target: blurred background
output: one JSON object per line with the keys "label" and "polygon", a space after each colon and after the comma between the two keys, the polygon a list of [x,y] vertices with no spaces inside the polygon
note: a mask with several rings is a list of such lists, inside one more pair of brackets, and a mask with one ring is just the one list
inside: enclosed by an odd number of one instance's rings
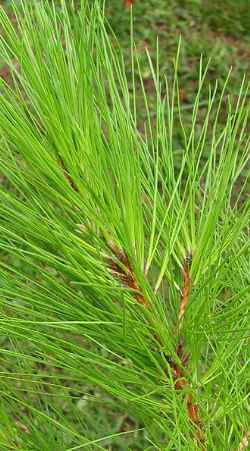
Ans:
{"label": "blurred background", "polygon": [[[199,66],[201,54],[203,55],[204,67],[210,57],[211,59],[208,71],[206,85],[213,84],[217,79],[220,86],[222,86],[229,71],[232,66],[231,81],[229,85],[229,92],[236,95],[239,90],[243,76],[249,77],[250,59],[250,0],[135,0],[133,8],[134,24],[134,37],[142,68],[143,82],[148,95],[154,94],[153,82],[148,65],[145,49],[146,47],[155,63],[157,36],[159,41],[159,62],[160,72],[167,75],[171,79],[173,59],[176,53],[180,36],[182,42],[179,69],[180,94],[181,100],[187,107],[193,104],[199,73]],[[107,13],[111,24],[127,57],[126,60],[129,65],[130,41],[130,8],[125,8],[123,0],[106,0]]]}
{"label": "blurred background", "polygon": [[[154,90],[153,78],[149,66],[145,48],[149,53],[154,64],[156,63],[156,54],[157,38],[159,43],[159,66],[161,75],[167,75],[170,80],[173,74],[173,60],[176,55],[179,40],[181,35],[181,48],[178,75],[179,77],[180,97],[184,110],[188,112],[192,107],[197,89],[197,82],[199,75],[199,68],[201,53],[203,57],[203,68],[211,58],[206,81],[206,88],[217,80],[220,86],[222,87],[231,67],[232,69],[228,92],[237,95],[244,73],[248,79],[250,64],[250,0],[244,0],[186,0],[106,0],[106,15],[117,37],[124,54],[128,77],[130,80],[131,74],[130,43],[130,8],[128,4],[133,1],[133,15],[134,37],[137,55],[140,61],[143,82],[145,90],[153,102]],[[138,89],[138,101],[139,117],[144,118],[144,105]],[[10,11],[11,5],[19,0],[0,0],[0,4]],[[0,60],[1,76],[8,77],[7,68],[2,65]],[[80,1],[74,0],[75,5]],[[206,101],[204,97],[204,106],[206,106]],[[95,0],[89,0],[90,4]]]}
{"label": "blurred background", "polygon": [[[165,73],[171,64],[171,59],[175,56],[180,34],[182,38],[180,73],[181,79],[185,84],[182,95],[183,101],[190,102],[193,98],[194,83],[197,79],[200,56],[202,53],[205,58],[211,57],[211,63],[209,69],[209,80],[218,79],[222,83],[232,65],[233,69],[232,79],[233,83],[231,89],[237,92],[244,73],[248,74],[250,63],[250,4],[249,0],[151,0],[133,0],[134,34],[137,50],[141,55],[140,59],[143,67],[143,57],[145,61],[145,66],[143,72],[143,77],[146,90],[150,93],[152,85],[145,53],[146,47],[154,60],[156,52],[156,40],[158,36],[160,51],[160,59],[159,63],[161,72]],[[123,50],[129,61],[130,45],[130,8],[126,6],[126,0],[106,0],[106,14]],[[0,4],[7,9],[18,0],[0,0]],[[95,0],[89,0],[91,4]]]}

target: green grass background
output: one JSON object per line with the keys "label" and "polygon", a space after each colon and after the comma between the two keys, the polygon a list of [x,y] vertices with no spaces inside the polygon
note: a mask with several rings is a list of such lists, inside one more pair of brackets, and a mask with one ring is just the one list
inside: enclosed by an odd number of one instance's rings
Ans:
{"label": "green grass background", "polygon": [[[200,55],[204,55],[205,59],[211,57],[211,64],[209,70],[209,80],[213,81],[217,79],[222,82],[232,65],[233,68],[233,81],[231,89],[237,93],[243,73],[248,73],[250,65],[250,4],[248,0],[227,0],[223,1],[217,0],[212,1],[204,0],[136,0],[133,10],[134,22],[134,36],[138,52],[143,55],[143,51],[146,47],[154,59],[157,37],[159,41],[160,53],[160,64],[161,72],[166,72],[176,52],[180,34],[182,38],[182,45],[180,71],[183,92],[183,96],[187,102],[193,99],[195,87],[195,80],[197,80]],[[130,17],[129,9],[123,8],[122,1],[114,0],[107,0],[107,15],[125,53],[129,53]],[[145,57],[144,79],[146,86],[150,92],[151,81]]]}

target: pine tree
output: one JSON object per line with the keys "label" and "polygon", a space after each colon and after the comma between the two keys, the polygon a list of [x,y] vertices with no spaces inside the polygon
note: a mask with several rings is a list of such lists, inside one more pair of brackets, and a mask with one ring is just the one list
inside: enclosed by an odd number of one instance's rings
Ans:
{"label": "pine tree", "polygon": [[[228,77],[222,90],[216,85],[208,88],[206,112],[199,110],[206,80],[206,67],[201,63],[197,93],[189,123],[184,122],[179,96],[177,55],[172,83],[160,75],[160,69],[149,62],[156,92],[155,115],[152,119],[140,69],[140,62],[132,44],[132,87],[128,80],[118,43],[110,32],[98,2],[90,7],[84,1],[77,11],[63,2],[61,7],[44,2],[22,2],[16,13],[15,28],[1,7],[0,14],[1,37],[0,56],[10,68],[11,80],[0,82],[1,177],[0,204],[1,397],[0,449],[45,450],[109,449],[186,450],[233,450],[246,448],[249,434],[249,356],[247,346],[249,335],[249,145],[249,109],[247,84],[244,80],[235,99],[227,95]],[[138,132],[137,88],[136,76],[140,81],[146,115],[142,131]],[[225,127],[220,126],[219,115],[226,114]]]}

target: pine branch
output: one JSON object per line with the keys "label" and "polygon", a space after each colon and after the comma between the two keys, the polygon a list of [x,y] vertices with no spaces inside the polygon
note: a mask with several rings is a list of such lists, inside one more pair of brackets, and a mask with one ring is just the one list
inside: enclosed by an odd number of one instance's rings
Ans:
{"label": "pine branch", "polygon": [[[62,9],[52,8],[50,2],[21,2],[16,29],[0,8],[0,23],[3,34],[0,40],[0,57],[11,68],[9,75],[4,67],[2,76],[14,75],[10,87],[0,78],[1,95],[0,110],[1,150],[0,169],[4,179],[0,189],[1,313],[1,335],[6,338],[0,350],[3,372],[1,380],[5,408],[12,419],[23,405],[32,414],[26,426],[30,432],[23,447],[33,446],[38,435],[34,428],[42,417],[47,430],[66,431],[72,438],[71,450],[85,443],[95,447],[102,433],[99,427],[102,416],[91,417],[86,427],[62,415],[61,388],[65,394],[69,387],[77,393],[101,391],[100,404],[106,396],[112,400],[113,410],[124,415],[132,411],[136,421],[148,430],[143,445],[161,449],[171,446],[177,449],[223,449],[228,447],[228,435],[233,439],[232,448],[238,448],[247,409],[246,393],[248,381],[246,338],[249,327],[249,224],[250,202],[246,198],[250,141],[247,127],[249,116],[246,88],[243,82],[236,100],[225,105],[225,91],[228,79],[220,92],[218,86],[211,92],[199,118],[199,107],[203,101],[202,91],[207,68],[201,65],[196,97],[187,122],[180,105],[176,63],[173,87],[161,82],[160,69],[148,60],[158,99],[153,112],[157,127],[151,121],[151,97],[149,102],[144,88],[143,75],[138,61],[139,81],[133,64],[134,95],[126,78],[125,66],[107,33],[102,10],[97,2],[89,9],[83,0],[79,15],[64,1]],[[136,94],[140,81],[147,115],[144,136],[140,135],[136,127]],[[197,374],[191,375],[190,354],[198,363]],[[200,399],[192,384],[198,377],[202,386]],[[127,310],[118,301],[125,293],[130,299]],[[246,449],[250,434],[245,432],[239,450]],[[30,384],[41,404],[36,410]],[[191,251],[183,261],[184,249],[196,249],[192,260]],[[176,283],[176,268],[180,268],[181,283]],[[67,399],[74,411],[75,405],[70,394]],[[41,365],[46,368],[44,375],[36,371]],[[189,301],[195,285],[195,303]],[[42,436],[37,448],[45,449]],[[208,415],[202,419],[201,403]],[[223,127],[219,120],[222,111],[225,122]],[[105,424],[103,438],[111,425]],[[47,391],[54,395],[46,402]],[[240,176],[240,190],[235,185]]]}
{"label": "pine branch", "polygon": [[[127,255],[124,251],[120,249],[111,241],[109,240],[108,245],[117,260],[109,259],[108,264],[109,267],[119,280],[127,287],[139,293],[134,295],[135,299],[141,304],[148,308],[150,303],[140,294],[140,289]],[[184,368],[187,368],[190,354],[184,353],[184,338],[180,337],[176,352],[181,362],[181,366],[177,363],[169,356],[165,356],[172,370],[173,376],[175,383],[175,389],[178,391],[189,388],[189,384],[186,376],[186,372]],[[188,304],[191,288],[190,266],[193,260],[190,253],[185,260],[182,267],[183,281],[184,286],[182,291],[180,307],[178,319],[179,319],[178,327],[181,328],[185,312]],[[199,407],[195,403],[192,395],[188,394],[186,397],[187,412],[189,418],[196,430],[196,439],[200,449],[204,451],[206,450],[204,443],[205,441],[202,424],[199,415]],[[155,337],[160,343],[160,338],[156,336]]]}
{"label": "pine branch", "polygon": [[[185,374],[189,359],[190,354],[184,354],[184,338],[180,337],[176,352],[181,362],[181,366],[177,363],[171,360],[170,361],[170,365],[172,369],[176,390],[181,390],[185,388],[189,389],[189,384]],[[178,319],[178,331],[180,332],[182,326],[185,313],[189,300],[191,289],[191,284],[190,267],[192,263],[192,254],[190,251],[182,265],[183,284]],[[200,418],[198,405],[194,403],[193,395],[189,393],[186,397],[186,401],[188,416],[190,420],[195,427],[196,431],[196,439],[200,449],[204,451],[206,450],[205,443],[205,439],[203,431],[203,426]]]}

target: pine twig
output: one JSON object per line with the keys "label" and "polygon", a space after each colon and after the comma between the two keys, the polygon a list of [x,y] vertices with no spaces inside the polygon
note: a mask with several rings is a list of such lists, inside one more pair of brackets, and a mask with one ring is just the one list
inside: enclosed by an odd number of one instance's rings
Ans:
{"label": "pine twig", "polygon": [[[146,298],[141,294],[137,280],[130,263],[127,254],[111,241],[106,242],[115,258],[109,258],[108,265],[111,270],[124,285],[134,290],[135,292],[135,299],[141,304],[148,308],[149,304]],[[166,358],[171,368],[174,380],[176,390],[179,391],[188,388],[189,384],[185,374],[185,367],[187,366],[189,359],[189,354],[184,353],[184,338],[180,337],[176,352],[181,362],[181,365],[168,356]],[[199,417],[199,410],[198,405],[194,403],[192,394],[188,394],[186,398],[187,411],[189,419],[195,427],[196,431],[196,440],[201,451],[206,451],[202,424]],[[180,330],[189,299],[191,287],[190,267],[191,261],[190,255],[185,261],[182,268],[183,280],[184,284],[181,296],[181,300],[178,318],[178,325]],[[156,337],[158,341],[160,341],[160,337]]]}
{"label": "pine twig", "polygon": [[61,157],[59,157],[61,166],[63,170],[65,177],[72,188],[75,192],[78,192],[79,191],[72,178],[67,170],[65,166],[65,164]]}
{"label": "pine twig", "polygon": [[178,322],[179,330],[181,329],[186,309],[188,305],[191,288],[192,283],[190,275],[190,266],[192,262],[192,255],[190,252],[185,259],[183,266],[182,264],[183,283],[183,287],[181,295],[181,299],[178,318]]}
{"label": "pine twig", "polygon": [[135,292],[134,297],[137,301],[139,303],[146,307],[150,306],[148,302],[141,292],[137,281],[136,276],[129,261],[127,254],[122,250],[117,247],[112,241],[107,242],[107,244],[116,259],[109,258],[108,265],[112,271],[123,284],[131,289]]}
{"label": "pine twig", "polygon": [[[183,288],[181,294],[181,298],[178,319],[178,330],[180,330],[182,326],[185,313],[188,305],[191,289],[192,282],[190,274],[190,268],[192,261],[192,254],[193,253],[189,252],[184,261],[182,266],[183,284]],[[188,386],[188,382],[185,376],[184,368],[187,364],[189,359],[189,355],[184,354],[184,338],[180,337],[176,352],[181,361],[182,365],[181,366],[175,362],[171,362],[171,366],[175,382],[175,386],[176,390],[180,390]],[[199,410],[198,405],[194,403],[192,393],[186,396],[186,401],[188,416],[192,423],[196,429],[196,440],[200,449],[204,451],[206,450],[205,445],[205,439],[203,431],[203,427],[199,415]]]}

